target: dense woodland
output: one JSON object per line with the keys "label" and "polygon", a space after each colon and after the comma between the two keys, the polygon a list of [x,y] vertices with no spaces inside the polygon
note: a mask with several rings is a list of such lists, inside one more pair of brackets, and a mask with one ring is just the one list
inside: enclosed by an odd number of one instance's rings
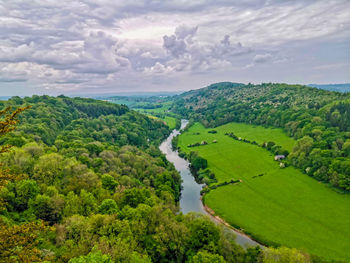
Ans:
{"label": "dense woodland", "polygon": [[181,193],[181,179],[178,173],[158,150],[158,144],[171,132],[163,121],[153,119],[122,106],[96,100],[64,97],[35,96],[23,98],[15,97],[7,101],[0,102],[0,158],[0,262],[160,262],[267,262],[325,262],[319,258],[294,249],[286,248],[250,248],[246,250],[235,243],[235,237],[232,232],[218,226],[205,216],[191,213],[186,215],[179,213],[178,201]]}
{"label": "dense woodland", "polygon": [[[7,101],[1,102],[0,123],[1,152],[0,187],[0,262],[154,262],[273,262],[294,259],[298,262],[311,262],[310,257],[294,249],[283,248],[262,250],[258,248],[244,249],[235,243],[233,234],[218,227],[208,218],[202,215],[178,213],[178,202],[180,195],[181,179],[178,173],[159,151],[157,145],[170,132],[163,122],[151,119],[124,106],[86,99],[73,99],[62,96],[56,98],[45,96],[34,96],[30,98],[15,97]],[[28,105],[32,108],[21,108]]]}
{"label": "dense woodland", "polygon": [[[174,102],[171,110],[194,121],[200,121],[205,127],[215,127],[232,121],[283,128],[288,135],[298,140],[288,158],[291,164],[299,168],[304,172],[318,180],[329,183],[339,189],[350,190],[350,93],[342,93],[327,91],[300,85],[274,84],[270,83],[258,85],[234,83],[225,82],[214,84],[206,88],[191,91],[174,97]],[[273,137],[270,142],[273,143]]]}

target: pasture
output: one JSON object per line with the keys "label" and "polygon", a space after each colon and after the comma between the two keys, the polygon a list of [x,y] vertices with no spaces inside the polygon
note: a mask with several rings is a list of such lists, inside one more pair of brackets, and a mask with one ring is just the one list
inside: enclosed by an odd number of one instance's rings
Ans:
{"label": "pasture", "polygon": [[[205,129],[201,124],[196,123],[180,136],[178,146],[185,152],[196,151],[208,161],[208,168],[214,172],[219,183],[233,178],[242,180],[242,182],[232,185],[223,186],[211,191],[204,196],[204,202],[220,216],[233,226],[241,228],[247,233],[266,244],[278,244],[298,248],[327,259],[350,259],[350,195],[337,193],[330,188],[304,174],[292,167],[281,169],[278,162],[274,161],[271,153],[261,147],[232,139],[223,133],[232,132],[241,137],[261,143],[265,141],[273,141],[290,151],[295,141],[285,135],[282,130],[234,123],[227,124],[213,129]],[[188,148],[187,145],[198,142],[207,141],[208,145]],[[207,133],[210,130],[217,130],[216,134]],[[212,142],[217,139],[217,143]]]}

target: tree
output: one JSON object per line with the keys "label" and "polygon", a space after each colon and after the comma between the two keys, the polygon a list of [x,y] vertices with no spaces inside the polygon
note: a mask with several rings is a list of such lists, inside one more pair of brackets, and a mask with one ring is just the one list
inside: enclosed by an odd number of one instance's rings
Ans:
{"label": "tree", "polygon": [[30,206],[31,206],[33,210],[35,215],[39,218],[44,220],[50,222],[51,224],[56,223],[59,221],[62,215],[61,210],[62,207],[56,207],[53,198],[46,195],[38,195],[35,200],[31,202]]}
{"label": "tree", "polygon": [[6,224],[3,220],[0,220],[0,262],[8,263],[15,262],[40,262],[45,261],[49,259],[41,256],[41,251],[36,247],[39,241],[38,240],[39,234],[48,229],[43,222],[33,222],[20,225],[16,225],[10,226]]}
{"label": "tree", "polygon": [[[0,262],[40,262],[45,261],[49,258],[41,257],[41,251],[36,247],[40,233],[48,229],[43,222],[33,222],[20,225],[9,225],[2,219],[0,219]],[[30,107],[19,108],[12,112],[10,107],[0,111],[0,118],[3,117],[0,121],[0,137],[15,129],[15,125],[20,121],[17,118],[19,114]],[[20,178],[9,173],[8,170],[0,169],[0,191],[9,181]],[[0,153],[6,152],[10,148],[9,144],[5,146],[1,146]],[[1,206],[5,202],[0,198]]]}
{"label": "tree", "polygon": [[105,189],[109,190],[114,191],[116,186],[118,185],[118,183],[112,176],[108,174],[103,174],[101,178],[102,182],[102,187]]}
{"label": "tree", "polygon": [[36,197],[39,192],[39,188],[34,180],[22,180],[18,182],[17,182],[15,187],[16,193],[15,205],[16,207],[19,211],[23,211],[28,208],[28,202]]}
{"label": "tree", "polygon": [[49,185],[53,184],[55,180],[58,180],[61,175],[62,172],[64,167],[63,164],[63,157],[60,155],[56,153],[50,153],[52,154],[47,154],[40,157],[34,168],[34,178],[40,183],[44,183],[48,185]]}
{"label": "tree", "polygon": [[194,256],[190,262],[193,263],[224,263],[226,262],[222,256],[217,254],[212,254],[204,250],[205,251],[200,251]]}
{"label": "tree", "polygon": [[82,256],[75,258],[71,258],[73,259],[69,260],[69,263],[113,263],[112,259],[107,255],[102,254],[101,251],[96,251],[98,252],[91,252],[87,255],[86,256]]}
{"label": "tree", "polygon": [[195,157],[191,162],[192,167],[197,171],[201,169],[203,169],[207,168],[207,160],[199,156],[197,157]]}
{"label": "tree", "polygon": [[99,212],[103,214],[114,214],[118,212],[118,207],[116,203],[113,199],[104,199],[99,207]]}
{"label": "tree", "polygon": [[[8,107],[3,110],[0,111],[0,118],[2,118],[0,121],[0,136],[2,136],[14,130],[17,124],[19,123],[18,116],[20,113],[30,108],[30,106],[25,107],[19,108],[12,112],[10,112],[12,107]],[[0,151],[0,153],[6,152],[11,146],[7,145],[5,146],[1,146]]]}
{"label": "tree", "polygon": [[279,247],[281,248],[266,248],[263,252],[264,254],[263,263],[279,263],[277,262],[284,263],[311,263],[309,256],[305,255],[296,249],[294,248]]}

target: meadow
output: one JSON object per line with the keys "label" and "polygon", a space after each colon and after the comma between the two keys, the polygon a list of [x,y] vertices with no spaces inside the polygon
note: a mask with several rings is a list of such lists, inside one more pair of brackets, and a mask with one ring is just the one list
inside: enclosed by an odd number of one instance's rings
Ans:
{"label": "meadow", "polygon": [[153,119],[159,119],[165,122],[167,126],[168,126],[170,130],[172,130],[176,128],[176,119],[175,117],[167,116],[167,115],[160,117],[155,116],[150,113],[145,114],[150,118]]}
{"label": "meadow", "polygon": [[[274,161],[271,153],[261,147],[233,139],[225,135],[226,132],[232,132],[238,136],[261,143],[265,141],[273,141],[290,151],[295,141],[285,135],[281,129],[268,128],[236,123],[231,123],[212,129],[205,129],[200,123],[196,123],[180,136],[178,144],[183,152],[197,151],[201,157],[207,159],[209,169],[214,172],[219,183],[233,179],[241,179],[241,183],[219,187],[204,196],[204,202],[218,215],[234,226],[241,229],[263,243],[289,246],[298,248],[327,259],[341,259],[345,260],[350,258],[350,195],[337,193],[326,185],[315,180],[293,167],[281,169],[278,162]],[[187,145],[198,142],[207,141],[208,145],[188,148]],[[209,130],[217,130],[215,134],[208,133]],[[217,143],[212,142],[217,139]]]}
{"label": "meadow", "polygon": [[120,98],[116,98],[111,101],[112,103],[121,104],[127,105],[130,108],[134,110],[144,114],[151,118],[156,119],[160,119],[164,121],[169,127],[171,130],[176,128],[176,120],[177,116],[173,113],[168,112],[168,110],[170,103],[168,102],[162,103],[162,107],[149,109],[142,108],[148,103],[143,101],[139,102],[136,100],[139,98],[135,97],[133,101],[133,97],[127,97],[127,99],[125,99],[118,97]]}

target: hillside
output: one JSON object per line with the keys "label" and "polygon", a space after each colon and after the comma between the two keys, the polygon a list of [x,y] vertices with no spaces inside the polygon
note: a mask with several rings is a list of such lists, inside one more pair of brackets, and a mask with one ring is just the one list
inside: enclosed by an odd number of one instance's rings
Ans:
{"label": "hillside", "polygon": [[[260,257],[261,251],[254,249],[245,251],[235,243],[233,235],[225,233],[206,217],[199,215],[177,215],[181,184],[181,179],[178,173],[159,151],[157,147],[162,138],[169,134],[168,127],[161,121],[151,119],[124,106],[88,99],[40,96],[23,98],[15,97],[5,102],[1,102],[1,109],[10,106],[14,108],[27,105],[32,106],[20,114],[8,108],[0,112],[0,124],[1,146],[14,145],[11,149],[1,148],[0,163],[0,200],[2,207],[0,211],[0,262],[165,262],[185,262],[197,258],[213,259],[217,262],[239,262]],[[16,130],[11,131],[17,116],[12,114],[19,114],[20,121]]]}
{"label": "hillside", "polygon": [[[350,230],[349,226],[350,212],[350,195],[337,193],[327,186],[316,181],[290,165],[286,165],[288,161],[276,162],[272,153],[261,145],[272,138],[276,144],[288,150],[295,144],[295,140],[289,137],[279,128],[275,128],[233,122],[214,128],[205,128],[199,123],[194,124],[178,137],[178,148],[191,159],[192,166],[196,166],[196,162],[193,157],[195,152],[207,161],[207,168],[198,172],[197,178],[208,185],[203,191],[202,199],[216,214],[232,225],[242,230],[264,244],[284,245],[297,248],[330,259],[349,259]],[[208,142],[202,145],[187,147],[195,142]],[[227,135],[231,133],[235,134],[237,138]]]}
{"label": "hillside", "polygon": [[259,85],[232,83],[225,82],[211,85],[205,88],[188,92],[174,97],[172,111],[192,120],[199,121],[206,127],[214,127],[231,122],[239,122],[281,128],[290,136],[298,140],[288,158],[292,164],[314,178],[331,184],[341,189],[350,190],[350,94],[327,91],[300,85],[274,84],[268,83]]}
{"label": "hillside", "polygon": [[[266,262],[270,258],[275,258],[275,262],[283,262],[286,257],[297,257],[300,262],[323,262],[319,257],[308,255],[295,249],[283,248],[267,248],[263,251],[257,247],[245,250],[236,244],[234,234],[217,226],[207,217],[197,214],[179,214],[178,202],[181,192],[181,176],[160,152],[157,146],[162,139],[171,132],[163,122],[131,110],[125,106],[89,99],[41,96],[23,98],[15,97],[7,101],[0,101],[0,143],[1,147],[0,162],[0,202],[2,206],[0,213],[0,262],[202,262]],[[32,106],[22,112],[20,107]],[[10,149],[6,145],[13,145]]]}

